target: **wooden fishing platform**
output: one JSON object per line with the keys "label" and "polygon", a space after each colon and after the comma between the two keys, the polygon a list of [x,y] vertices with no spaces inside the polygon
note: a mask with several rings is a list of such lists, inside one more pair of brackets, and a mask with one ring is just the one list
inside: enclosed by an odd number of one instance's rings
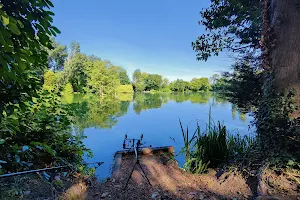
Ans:
{"label": "wooden fishing platform", "polygon": [[[160,152],[169,153],[170,155],[174,155],[174,147],[172,146],[163,146],[161,147],[148,147],[142,148],[139,150],[139,154],[142,155],[152,155]],[[119,172],[122,161],[122,157],[125,155],[133,155],[135,154],[134,150],[120,150],[122,151],[117,151],[114,156],[114,163],[112,169],[112,175],[113,177],[117,175]]]}

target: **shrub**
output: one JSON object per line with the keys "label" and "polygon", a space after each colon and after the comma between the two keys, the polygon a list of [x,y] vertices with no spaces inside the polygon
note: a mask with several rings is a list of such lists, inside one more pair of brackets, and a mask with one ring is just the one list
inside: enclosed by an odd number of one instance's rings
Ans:
{"label": "shrub", "polygon": [[90,152],[84,145],[82,140],[85,136],[78,134],[71,134],[72,122],[70,119],[72,115],[69,108],[61,103],[59,95],[45,91],[41,91],[38,98],[33,98],[32,102],[26,102],[24,106],[15,107],[15,112],[11,115],[6,115],[0,122],[1,135],[0,144],[0,173],[6,173],[10,171],[22,171],[28,169],[34,169],[43,167],[47,164],[60,165],[62,160],[73,164],[71,165],[81,164],[83,155]]}
{"label": "shrub", "polygon": [[134,92],[133,88],[131,84],[127,84],[129,85],[121,85],[117,88],[117,92],[120,93],[134,93]]}
{"label": "shrub", "polygon": [[129,102],[133,100],[133,93],[118,93],[117,95],[119,100],[122,101],[129,101]]}
{"label": "shrub", "polygon": [[72,95],[74,91],[73,92],[73,88],[71,84],[72,83],[67,83],[64,88],[63,93],[65,95]]}

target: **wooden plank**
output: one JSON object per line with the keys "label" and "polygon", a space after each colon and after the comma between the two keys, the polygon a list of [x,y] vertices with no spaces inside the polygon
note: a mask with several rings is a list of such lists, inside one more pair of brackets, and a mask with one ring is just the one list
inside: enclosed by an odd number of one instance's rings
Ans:
{"label": "wooden plank", "polygon": [[114,165],[111,167],[113,167],[112,171],[112,175],[113,177],[117,177],[119,174],[121,164],[122,160],[122,154],[118,153],[120,154],[115,154],[114,159]]}
{"label": "wooden plank", "polygon": [[[125,150],[121,150],[123,151],[117,151],[114,156],[114,163],[112,167],[112,177],[116,177],[120,176],[120,168],[122,160],[123,155],[126,154],[134,154],[134,150],[129,150],[131,151]],[[142,155],[146,155],[153,154],[159,152],[167,152],[171,154],[172,155],[174,155],[174,147],[172,146],[163,146],[161,147],[151,147],[143,148],[138,152],[141,153]]]}
{"label": "wooden plank", "polygon": [[[174,147],[172,146],[163,146],[161,147],[151,147],[143,148],[138,152],[140,152],[144,155],[146,155],[154,153],[158,151],[168,152],[172,154],[173,156],[174,154]],[[117,151],[115,154],[115,155],[120,154],[134,154],[134,150],[129,150],[131,151],[125,150],[120,150],[122,151]]]}

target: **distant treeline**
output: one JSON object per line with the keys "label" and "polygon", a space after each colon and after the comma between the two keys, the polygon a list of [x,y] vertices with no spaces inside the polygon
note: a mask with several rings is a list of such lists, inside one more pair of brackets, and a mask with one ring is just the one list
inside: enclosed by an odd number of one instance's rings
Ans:
{"label": "distant treeline", "polygon": [[226,89],[226,83],[225,78],[214,75],[211,79],[205,78],[194,78],[190,81],[179,79],[170,82],[168,79],[163,77],[162,75],[143,72],[139,69],[136,69],[133,73],[131,82],[126,70],[122,67],[113,65],[110,61],[101,59],[95,56],[89,56],[81,52],[79,43],[73,42],[71,43],[69,49],[67,46],[60,44],[53,40],[54,49],[48,52],[49,54],[48,58],[49,70],[45,73],[44,80],[44,88],[48,90],[62,90],[67,94],[75,92],[86,93],[94,93],[100,96],[107,95],[114,95],[118,93],[147,92],[179,92],[194,91],[192,92]]}

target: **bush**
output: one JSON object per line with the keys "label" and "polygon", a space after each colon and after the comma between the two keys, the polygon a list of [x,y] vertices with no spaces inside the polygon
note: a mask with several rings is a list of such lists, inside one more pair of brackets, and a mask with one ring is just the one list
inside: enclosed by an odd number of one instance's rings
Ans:
{"label": "bush", "polygon": [[53,71],[49,70],[46,72],[45,72],[44,76],[44,80],[43,89],[50,91],[51,91],[55,90],[56,86],[56,80],[55,73]]}
{"label": "bush", "polygon": [[67,83],[64,88],[63,93],[65,95],[72,95],[74,93],[73,88],[71,84],[72,83]]}
{"label": "bush", "polygon": [[117,88],[117,92],[120,93],[134,93],[133,86],[130,84],[126,85],[121,85]]}
{"label": "bush", "polygon": [[80,164],[82,161],[82,157],[86,152],[90,152],[84,145],[82,140],[85,136],[78,134],[72,134],[71,129],[72,122],[70,119],[72,114],[66,105],[61,104],[60,97],[54,93],[50,93],[46,91],[42,91],[39,95],[39,98],[33,98],[32,102],[26,102],[24,107],[18,106],[15,107],[15,112],[11,115],[6,115],[0,122],[1,135],[0,144],[0,173],[6,173],[10,171],[20,171],[39,168],[51,163],[53,166],[62,164],[61,160],[69,162],[73,165]]}
{"label": "bush", "polygon": [[117,96],[120,101],[129,101],[129,102],[133,100],[133,93],[118,93]]}

